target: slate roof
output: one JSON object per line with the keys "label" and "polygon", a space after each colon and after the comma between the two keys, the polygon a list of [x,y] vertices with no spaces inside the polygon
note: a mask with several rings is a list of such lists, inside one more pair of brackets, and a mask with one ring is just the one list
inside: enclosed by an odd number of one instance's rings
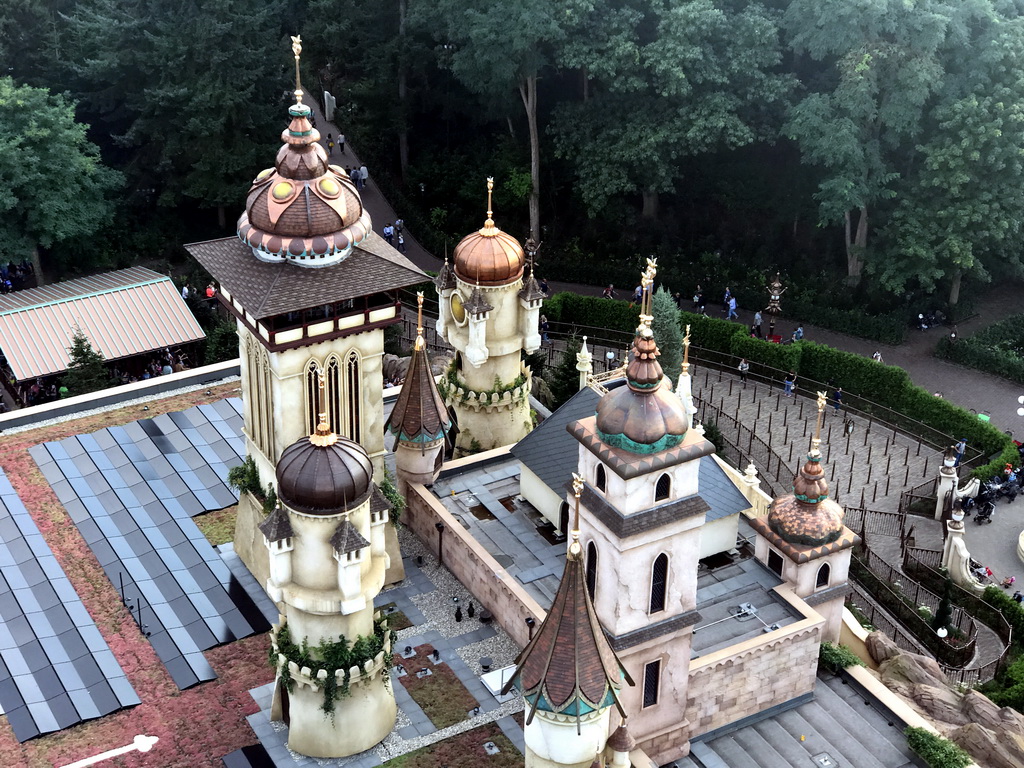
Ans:
{"label": "slate roof", "polygon": [[261,532],[269,542],[275,542],[291,538],[294,534],[288,514],[280,507],[276,507],[267,518],[260,523],[258,527]]}
{"label": "slate roof", "polygon": [[436,441],[444,437],[452,423],[445,403],[436,386],[425,346],[418,337],[403,387],[385,425],[399,440],[422,444]]}
{"label": "slate roof", "polygon": [[362,549],[370,544],[347,518],[339,524],[331,538],[330,542],[338,554],[346,554]]}
{"label": "slate roof", "polygon": [[512,447],[511,454],[536,475],[548,487],[559,492],[578,467],[578,443],[566,429],[567,425],[580,419],[594,415],[600,395],[587,386],[574,395],[519,442]]}
{"label": "slate roof", "polygon": [[[589,511],[617,537],[625,538],[643,533],[683,518],[706,513],[710,507],[700,494],[671,501],[625,516],[614,506],[608,502],[602,494],[595,491],[588,483],[584,483],[581,495],[581,501]],[[569,490],[571,486],[567,483],[565,488]]]}
{"label": "slate roof", "polygon": [[385,511],[391,512],[392,508],[391,504],[380,490],[378,486],[374,483],[372,487],[370,499],[370,508],[371,514],[375,515],[380,512]]}
{"label": "slate roof", "polygon": [[743,495],[716,460],[710,456],[705,456],[700,459],[698,474],[699,494],[706,501],[710,507],[706,514],[706,521],[717,520],[749,509],[752,505]]}
{"label": "slate roof", "polygon": [[250,248],[235,236],[190,244],[184,246],[242,306],[258,319],[400,288],[424,282],[427,275],[375,233],[370,232],[345,261],[335,265],[316,269],[306,268],[285,262],[270,263],[257,260]]}
{"label": "slate roof", "polygon": [[787,541],[778,534],[771,528],[767,517],[759,517],[750,521],[751,527],[780,551],[796,563],[804,563],[854,546],[860,543],[860,537],[848,528],[843,525],[839,536],[833,541],[817,545],[808,545]]}

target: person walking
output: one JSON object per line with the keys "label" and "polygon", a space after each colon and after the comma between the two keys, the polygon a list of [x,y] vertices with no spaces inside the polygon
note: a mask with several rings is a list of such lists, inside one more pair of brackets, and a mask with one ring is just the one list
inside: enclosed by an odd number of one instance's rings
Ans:
{"label": "person walking", "polygon": [[368,171],[365,163],[359,167],[359,181],[358,188],[363,189],[368,178]]}
{"label": "person walking", "polygon": [[745,385],[748,372],[750,367],[748,361],[744,358],[742,358],[739,363],[737,367],[741,381]]}
{"label": "person walking", "polygon": [[404,221],[401,217],[395,220],[394,224],[397,234],[402,234],[404,226]]}
{"label": "person walking", "polygon": [[801,341],[804,337],[804,331],[801,323],[794,332],[793,337],[793,341]]}
{"label": "person walking", "polygon": [[328,133],[326,142],[328,154],[329,157],[333,155],[335,144],[332,135]]}
{"label": "person walking", "polygon": [[344,133],[339,133],[337,141],[338,146],[341,154],[345,154],[345,141],[346,141]]}
{"label": "person walking", "polygon": [[382,228],[382,233],[389,245],[393,245],[394,235],[394,228],[392,224],[388,223]]}
{"label": "person walking", "polygon": [[792,398],[794,395],[797,377],[795,370],[791,370],[785,377],[784,388],[784,393],[787,398]]}
{"label": "person walking", "polygon": [[833,394],[833,400],[834,414],[838,416],[840,413],[842,405],[842,387],[837,387]]}
{"label": "person walking", "polygon": [[723,298],[723,312],[728,312],[729,308],[730,300],[732,296],[730,288],[727,286],[724,293]]}
{"label": "person walking", "polygon": [[882,363],[883,363],[882,355],[881,355],[880,351],[876,350],[872,356],[872,358],[875,362]]}
{"label": "person walking", "polygon": [[550,340],[549,336],[550,326],[548,321],[545,315],[540,315],[540,324],[539,328],[541,333],[542,343],[548,344]]}
{"label": "person walking", "polygon": [[398,230],[397,237],[397,248],[400,253],[405,253],[405,242],[403,234]]}
{"label": "person walking", "polygon": [[760,310],[757,310],[754,315],[753,325],[754,333],[758,339],[763,339],[762,324],[762,315]]}
{"label": "person walking", "polygon": [[727,320],[738,319],[737,302],[735,297],[729,297],[728,308]]}
{"label": "person walking", "polygon": [[359,190],[361,182],[360,173],[358,168],[353,167],[349,172],[349,176],[355,187]]}
{"label": "person walking", "polygon": [[607,288],[602,292],[601,297],[609,299],[614,299],[615,297],[614,288],[613,284],[609,284]]}

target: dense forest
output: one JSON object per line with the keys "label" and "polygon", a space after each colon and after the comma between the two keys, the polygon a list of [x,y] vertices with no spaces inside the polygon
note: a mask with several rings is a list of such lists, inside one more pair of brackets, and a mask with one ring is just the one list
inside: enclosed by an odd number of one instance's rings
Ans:
{"label": "dense forest", "polygon": [[632,282],[644,257],[657,253],[662,277],[683,294],[728,282],[762,292],[766,274],[780,269],[795,295],[812,296],[824,306],[860,306],[875,312],[956,301],[987,282],[1018,277],[1022,271],[1020,236],[1024,217],[1024,0],[351,0],[6,0],[0,11],[0,171],[8,193],[0,198],[0,229],[11,257],[35,257],[50,278],[148,260],[179,261],[182,241],[230,233],[251,177],[274,157],[291,88],[289,34],[302,33],[305,90],[317,98],[327,89],[339,100],[337,121],[416,236],[439,255],[483,219],[482,177],[495,176],[497,223],[514,235],[543,241],[539,265],[545,277],[597,284]]}

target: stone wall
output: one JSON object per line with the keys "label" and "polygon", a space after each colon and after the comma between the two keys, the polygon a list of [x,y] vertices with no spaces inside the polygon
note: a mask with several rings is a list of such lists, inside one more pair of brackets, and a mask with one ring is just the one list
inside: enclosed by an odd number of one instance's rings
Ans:
{"label": "stone wall", "polygon": [[529,631],[524,619],[533,616],[538,627],[547,613],[462,526],[433,494],[421,484],[410,484],[407,499],[407,506],[401,519],[437,556],[439,537],[435,523],[442,522],[445,527],[443,535],[443,560],[445,565],[461,583],[467,587],[482,606],[491,612],[497,622],[521,648],[529,642]]}
{"label": "stone wall", "polygon": [[[695,737],[812,691],[815,686],[817,663],[823,619],[804,603],[803,610],[807,618],[778,630],[691,661],[689,687],[685,714],[691,725],[690,738]],[[799,606],[802,601],[795,600],[784,585],[778,589],[780,595]]]}

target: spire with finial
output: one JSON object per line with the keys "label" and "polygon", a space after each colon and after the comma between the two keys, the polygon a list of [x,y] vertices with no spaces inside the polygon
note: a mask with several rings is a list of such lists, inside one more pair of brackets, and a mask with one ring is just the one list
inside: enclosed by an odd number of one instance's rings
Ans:
{"label": "spire with finial", "polygon": [[483,228],[479,231],[482,236],[492,236],[496,234],[498,230],[493,219],[492,198],[494,183],[493,177],[487,177],[487,216]]}
{"label": "spire with finial", "polygon": [[337,435],[332,431],[328,421],[325,377],[323,369],[318,368],[318,394],[319,420],[313,433],[309,438],[310,442],[321,447],[327,447],[337,442]]}
{"label": "spire with finial", "polygon": [[424,293],[420,290],[417,294],[417,334],[414,346],[414,350],[423,350],[425,343],[423,333],[423,315]]}
{"label": "spire with finial", "polygon": [[579,526],[579,511],[580,499],[584,483],[582,477],[576,473],[572,473],[572,487],[575,501],[574,504],[574,514],[573,525],[571,533],[571,541],[568,550],[568,557],[582,558],[582,547],[579,542],[580,533]]}
{"label": "spire with finial", "polygon": [[691,327],[688,323],[685,328],[685,334],[682,342],[683,350],[683,360],[681,366],[681,372],[677,383],[676,392],[683,404],[686,415],[686,421],[688,429],[693,427],[693,417],[697,412],[692,393],[692,386],[689,368],[688,354],[690,345],[690,333]]}
{"label": "spire with finial", "polygon": [[689,375],[689,368],[688,355],[690,344],[690,339],[691,325],[687,324],[685,327],[685,334],[682,341],[683,351],[683,358],[681,366],[681,374],[687,376]]}
{"label": "spire with finial", "polygon": [[812,440],[809,458],[816,457],[820,460],[821,454],[820,448],[821,442],[820,433],[821,435],[822,420],[826,405],[826,392],[818,391],[816,400],[817,406],[817,415],[814,436]]}
{"label": "spire with finial", "polygon": [[302,49],[301,40],[301,36],[291,36],[292,46],[292,50],[294,55],[295,65],[295,82],[296,82],[294,94],[296,100],[296,104],[302,104],[303,93],[301,85],[300,72],[300,60]]}

